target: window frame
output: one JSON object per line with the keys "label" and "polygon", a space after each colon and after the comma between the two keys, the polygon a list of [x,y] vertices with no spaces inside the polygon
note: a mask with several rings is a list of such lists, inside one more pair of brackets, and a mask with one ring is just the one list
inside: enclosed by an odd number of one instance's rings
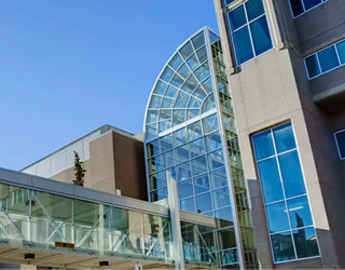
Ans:
{"label": "window frame", "polygon": [[[234,58],[235,60],[235,66],[240,66],[266,53],[274,49],[274,44],[271,32],[272,32],[271,26],[268,19],[267,13],[267,9],[265,3],[266,1],[262,0],[263,7],[264,11],[264,13],[254,19],[250,21],[249,21],[246,7],[246,3],[251,0],[246,0],[244,1],[243,1],[238,5],[226,11],[228,27],[230,31],[230,37],[232,45]],[[269,32],[269,37],[271,41],[272,45],[272,47],[266,51],[262,53],[256,55],[255,48],[251,29],[250,28],[250,24],[262,18],[263,17],[265,17]],[[251,44],[251,48],[253,53],[253,57],[241,63],[240,64],[237,58],[236,49],[233,36],[234,33],[240,30],[245,27],[248,27],[248,31]],[[241,6],[243,6],[246,20],[246,23],[240,27],[233,31],[230,21],[230,13],[240,7]],[[229,6],[237,1],[235,0],[235,1],[229,4],[228,6]]]}
{"label": "window frame", "polygon": [[296,19],[311,11],[324,4],[328,2],[330,0],[321,0],[321,3],[318,4],[307,10],[306,10],[304,2],[306,0],[300,0],[304,11],[300,14],[296,16],[294,15],[291,3],[291,0],[288,0],[289,4],[289,5],[293,19]]}
{"label": "window frame", "polygon": [[[341,39],[343,40],[340,40],[317,51],[304,57],[303,60],[305,68],[308,81],[312,80],[328,73],[344,66],[345,66],[345,63],[342,63],[341,60],[340,55],[338,50],[337,45],[343,42],[345,42],[345,39]],[[334,47],[338,62],[338,65],[335,67],[331,69],[324,72],[322,72],[322,70],[318,55],[318,53],[322,52],[332,47]],[[315,55],[317,62],[318,67],[320,71],[321,72],[317,75],[312,77],[309,76],[309,72],[307,66],[306,59]]]}
{"label": "window frame", "polygon": [[[309,195],[306,184],[304,172],[300,155],[299,146],[298,144],[294,127],[292,120],[282,122],[270,127],[255,133],[250,134],[250,138],[252,150],[253,155],[255,164],[255,169],[260,188],[260,194],[264,210],[266,223],[266,227],[269,239],[271,250],[272,261],[274,265],[319,258],[321,257],[321,253],[320,248],[318,237],[316,230],[314,217],[310,202]],[[273,202],[265,203],[260,175],[258,168],[258,164],[260,161],[264,161],[274,157],[278,159],[279,156],[293,151],[297,151],[301,167],[302,174],[305,187],[305,193],[293,197],[287,198],[284,190],[284,185],[278,160],[277,159],[278,165],[277,163],[281,183],[284,195],[284,198]],[[316,241],[319,253],[319,255],[310,257],[298,258],[298,255],[293,233],[294,231],[307,229],[309,228],[314,228],[315,232]],[[306,197],[310,211],[312,221],[312,225],[304,226],[300,228],[293,229],[289,211],[288,202],[289,201],[304,197]],[[286,208],[289,225],[289,229],[277,232],[270,232],[270,224],[268,218],[268,214],[266,208],[267,205],[272,205],[283,202]],[[289,232],[291,237],[293,251],[294,251],[295,258],[291,260],[281,261],[276,261],[275,258],[274,247],[271,235],[277,235],[281,233],[285,233]],[[295,140],[296,147],[280,153],[277,153],[276,145],[273,130],[288,123],[291,123],[292,132]],[[268,131],[271,131],[273,140],[272,142],[275,150],[275,155],[271,156],[258,160],[256,155],[254,137],[255,136]]]}
{"label": "window frame", "polygon": [[345,129],[341,129],[343,130],[340,130],[336,132],[333,133],[335,134],[333,134],[337,149],[339,157],[339,158],[341,161],[345,160],[345,156],[343,157],[342,157],[338,141],[337,136],[337,134],[342,133],[344,133],[345,131]]}

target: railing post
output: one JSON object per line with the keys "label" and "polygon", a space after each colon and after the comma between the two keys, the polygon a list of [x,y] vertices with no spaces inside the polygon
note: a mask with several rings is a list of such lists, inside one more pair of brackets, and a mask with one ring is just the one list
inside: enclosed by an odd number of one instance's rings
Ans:
{"label": "railing post", "polygon": [[169,204],[170,210],[170,216],[172,229],[173,241],[173,245],[175,261],[175,269],[185,269],[184,258],[181,230],[180,220],[180,216],[178,204],[177,190],[176,186],[176,182],[167,172],[168,197]]}

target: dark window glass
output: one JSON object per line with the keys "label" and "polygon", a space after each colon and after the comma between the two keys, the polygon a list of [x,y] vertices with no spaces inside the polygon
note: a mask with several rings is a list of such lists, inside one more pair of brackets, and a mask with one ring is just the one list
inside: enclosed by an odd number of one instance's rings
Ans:
{"label": "dark window glass", "polygon": [[218,235],[220,247],[222,249],[235,248],[236,246],[236,241],[234,229],[226,229],[228,230],[223,230],[218,232]]}
{"label": "dark window glass", "polygon": [[217,228],[221,228],[233,226],[233,219],[231,209],[231,207],[226,207],[228,208],[225,208],[218,210],[215,211],[215,215]]}
{"label": "dark window glass", "polygon": [[322,51],[318,53],[318,56],[322,72],[325,72],[330,70],[338,66],[339,66],[339,64],[335,49],[335,47],[333,46],[329,48]]}
{"label": "dark window glass", "polygon": [[272,48],[272,43],[268,26],[267,21],[265,16],[264,16],[250,24],[250,27],[251,31],[256,55],[259,55],[263,53]]}
{"label": "dark window glass", "polygon": [[246,5],[247,14],[248,16],[248,20],[250,21],[256,18],[265,13],[263,4],[262,0],[251,0],[247,1],[245,5]]}
{"label": "dark window glass", "polygon": [[304,2],[305,9],[308,10],[314,7],[322,2],[321,0],[303,0]]}
{"label": "dark window glass", "polygon": [[296,146],[293,132],[291,123],[286,123],[274,129],[273,130],[274,137],[276,146],[276,149],[278,154],[292,149],[296,148]]}
{"label": "dark window glass", "polygon": [[246,24],[246,20],[245,13],[243,5],[241,5],[241,6],[234,10],[229,13],[230,22],[232,30],[233,31],[234,31],[242,26]]}
{"label": "dark window glass", "polygon": [[268,157],[272,156],[275,154],[272,137],[272,134],[270,130],[266,131],[256,135],[253,137],[254,141],[255,150],[256,154],[256,158],[257,160],[261,160]]}
{"label": "dark window glass", "polygon": [[280,156],[279,157],[279,162],[281,170],[283,181],[286,197],[288,198],[306,193],[301,167],[297,151],[293,151]]}
{"label": "dark window glass", "polygon": [[316,56],[317,55],[313,55],[305,59],[305,61],[309,77],[310,78],[312,78],[320,74],[320,71]]}
{"label": "dark window glass", "polygon": [[282,233],[276,234],[271,236],[272,244],[275,260],[277,262],[286,261],[295,259],[295,256],[290,232],[284,232],[286,233]]}
{"label": "dark window glass", "polygon": [[249,35],[248,26],[246,26],[241,29],[233,33],[233,37],[238,64],[244,63],[254,57],[254,56],[250,39]]}
{"label": "dark window glass", "polygon": [[151,192],[151,199],[153,202],[161,200],[167,198],[167,189],[165,188],[163,189],[162,189]]}
{"label": "dark window glass", "polygon": [[269,224],[270,232],[273,233],[281,231],[285,231],[290,229],[288,217],[285,202],[278,202],[280,203],[271,204],[266,206],[266,211]]}
{"label": "dark window glass", "polygon": [[265,203],[268,203],[284,199],[283,190],[282,192],[282,187],[278,170],[276,157],[260,162],[259,161],[258,165],[261,183],[262,186]]}
{"label": "dark window glass", "polygon": [[309,226],[313,225],[312,217],[311,214],[308,201],[306,196],[304,196],[299,198],[290,200],[288,202],[288,206],[290,218],[292,229],[300,228]]}
{"label": "dark window glass", "polygon": [[319,254],[315,230],[314,228],[309,228],[305,229],[297,230],[293,231],[293,235],[295,243],[298,258],[304,258],[318,256]]}
{"label": "dark window glass", "polygon": [[303,13],[303,7],[301,1],[303,0],[290,0],[290,2],[293,14],[295,17]]}
{"label": "dark window glass", "polygon": [[196,202],[196,205],[197,213],[203,213],[212,210],[211,194],[210,193],[207,193],[200,195],[195,198]]}
{"label": "dark window glass", "polygon": [[336,45],[337,47],[340,58],[342,64],[345,64],[345,41],[342,42]]}
{"label": "dark window glass", "polygon": [[336,138],[338,147],[339,148],[339,152],[341,159],[344,159],[345,157],[345,131],[341,132],[340,132],[336,134]]}

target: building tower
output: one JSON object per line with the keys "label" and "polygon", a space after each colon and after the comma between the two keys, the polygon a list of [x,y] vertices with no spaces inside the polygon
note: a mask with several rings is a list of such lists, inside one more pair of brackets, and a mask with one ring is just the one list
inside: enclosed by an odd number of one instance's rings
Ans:
{"label": "building tower", "polygon": [[229,89],[220,38],[207,28],[203,28],[180,46],[168,61],[157,79],[148,102],[144,126],[144,141],[150,202],[153,202],[167,198],[167,179],[173,178],[177,183],[179,202],[179,209],[205,215],[216,217],[217,229],[216,239],[211,239],[215,244],[214,252],[223,268],[228,269],[236,269],[241,268],[254,269],[258,268],[246,187],[238,142],[231,96]]}
{"label": "building tower", "polygon": [[302,269],[345,268],[344,232],[345,218],[340,206],[345,204],[344,158],[345,152],[345,112],[344,108],[345,88],[345,5],[343,0],[215,0],[215,5],[234,108],[240,148],[244,163],[245,173],[252,210],[252,215],[259,260],[263,269]]}

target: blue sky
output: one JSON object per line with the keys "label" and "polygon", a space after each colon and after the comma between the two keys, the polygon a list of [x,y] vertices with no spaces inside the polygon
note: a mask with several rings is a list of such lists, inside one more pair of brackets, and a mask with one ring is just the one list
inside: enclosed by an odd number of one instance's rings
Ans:
{"label": "blue sky", "polygon": [[1,95],[0,118],[1,125],[0,146],[0,167],[20,169],[83,135],[104,124],[109,124],[136,134],[142,130],[144,113],[150,92],[156,78],[167,60],[175,50],[177,46],[197,30],[206,25],[218,32],[217,24],[212,0],[147,0],[143,1],[105,0],[9,0],[0,2],[0,91]]}

